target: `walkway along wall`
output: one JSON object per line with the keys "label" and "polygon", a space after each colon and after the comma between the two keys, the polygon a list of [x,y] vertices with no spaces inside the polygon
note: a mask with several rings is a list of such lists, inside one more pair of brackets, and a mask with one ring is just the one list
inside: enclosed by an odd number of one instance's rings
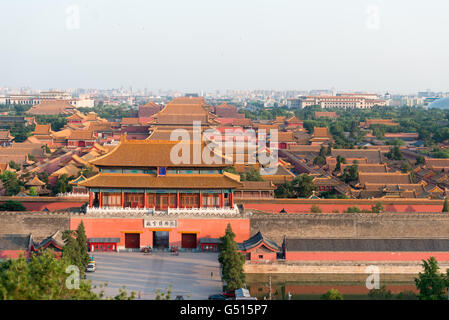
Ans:
{"label": "walkway along wall", "polygon": [[322,212],[333,212],[337,209],[339,213],[342,213],[350,207],[356,206],[362,209],[371,210],[371,207],[380,202],[383,206],[385,212],[441,212],[443,207],[443,200],[417,199],[407,199],[402,199],[279,199],[257,200],[236,200],[236,203],[243,204],[246,210],[258,210],[270,213],[278,213],[283,209],[288,213],[310,213],[312,206],[318,206]]}
{"label": "walkway along wall", "polygon": [[80,208],[83,204],[88,202],[88,198],[71,198],[49,197],[0,197],[0,203],[4,203],[5,201],[12,200],[17,201],[22,203],[28,211],[41,211],[46,208],[50,211],[63,210],[71,208]]}
{"label": "walkway along wall", "polygon": [[415,238],[449,238],[449,214],[443,213],[386,213],[376,214],[372,213],[360,214],[339,214],[335,213],[305,214],[269,214],[255,213],[250,217],[251,227],[251,235],[256,234],[259,230],[266,237],[275,241],[278,245],[282,244],[284,235],[290,238],[302,238],[306,237],[311,238],[319,237],[324,238],[355,238],[359,237],[372,238],[402,238],[406,237]]}
{"label": "walkway along wall", "polygon": [[33,239],[39,241],[53,234],[59,230],[61,231],[68,230],[70,225],[69,213],[54,213],[32,212],[0,212],[0,234],[27,234],[32,233]]}

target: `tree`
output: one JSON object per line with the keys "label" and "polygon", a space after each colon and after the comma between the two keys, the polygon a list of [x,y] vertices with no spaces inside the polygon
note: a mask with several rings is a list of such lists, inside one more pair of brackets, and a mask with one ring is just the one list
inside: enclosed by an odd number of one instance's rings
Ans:
{"label": "tree", "polygon": [[3,187],[5,188],[5,195],[7,196],[11,196],[15,195],[20,192],[21,188],[21,184],[17,177],[17,173],[10,171],[5,171],[4,173],[0,175],[0,178],[3,183]]}
{"label": "tree", "polygon": [[223,170],[226,172],[228,172],[234,174],[239,175],[239,174],[235,168],[236,167],[231,166],[229,167],[227,167]]}
{"label": "tree", "polygon": [[318,155],[318,156],[314,158],[313,163],[314,165],[323,166],[326,162],[325,157],[320,155]]}
{"label": "tree", "polygon": [[255,169],[256,168],[252,168],[247,172],[245,174],[245,180],[248,181],[264,181],[260,174],[259,170]]}
{"label": "tree", "polygon": [[[105,298],[103,290],[97,294],[92,289],[91,281],[84,281],[76,276],[75,270],[68,268],[72,263],[65,258],[57,258],[56,254],[50,249],[46,249],[36,253],[32,253],[29,260],[22,256],[17,259],[5,260],[0,263],[0,300],[96,300]],[[121,290],[119,294],[111,299],[132,299],[136,296],[133,291],[130,296]],[[79,281],[79,287],[76,287],[75,281]],[[72,276],[72,281],[68,278]]]}
{"label": "tree", "polygon": [[72,190],[72,186],[69,183],[70,180],[67,174],[62,174],[58,179],[53,189],[53,193],[55,194],[62,193],[66,193],[71,191]]}
{"label": "tree", "polygon": [[62,234],[62,238],[64,242],[64,245],[62,249],[62,257],[66,259],[72,264],[78,266],[78,268],[82,267],[81,265],[77,243],[75,236],[75,231],[71,230],[65,230]]}
{"label": "tree", "polygon": [[42,144],[41,148],[44,155],[46,154],[50,154],[51,152],[51,151],[48,146],[47,144],[43,145]]}
{"label": "tree", "polygon": [[85,178],[89,178],[97,174],[98,173],[94,171],[92,166],[83,166],[82,170],[80,171],[79,176],[83,175]]}
{"label": "tree", "polygon": [[26,211],[26,207],[20,202],[13,200],[8,200],[1,204],[0,205],[0,211]]}
{"label": "tree", "polygon": [[447,198],[445,198],[443,205],[442,213],[443,212],[449,212],[449,203]]}
{"label": "tree", "polygon": [[419,166],[417,165],[424,165],[425,163],[425,158],[422,156],[417,156],[415,164],[415,165]]}
{"label": "tree", "polygon": [[312,213],[322,213],[322,211],[320,207],[316,205],[312,205],[310,211]]}
{"label": "tree", "polygon": [[274,191],[276,199],[277,198],[296,198],[295,191],[294,193],[293,187],[291,182],[287,182],[278,186],[276,190]]}
{"label": "tree", "polygon": [[401,171],[402,173],[406,173],[412,171],[413,169],[409,163],[405,161],[404,160],[401,164]]}
{"label": "tree", "polygon": [[385,285],[383,285],[378,289],[373,289],[369,291],[368,295],[371,299],[378,300],[389,300],[393,298],[393,294],[392,294],[391,290],[387,290]]}
{"label": "tree", "polygon": [[339,172],[341,169],[341,163],[346,164],[346,160],[345,158],[340,156],[341,155],[337,155],[336,159],[337,161],[336,166],[334,170],[334,172]]}
{"label": "tree", "polygon": [[0,265],[0,297],[4,300],[16,299],[21,300],[41,300],[72,299],[85,299],[92,300],[99,298],[92,290],[89,282],[79,281],[79,289],[69,289],[66,285],[66,280],[68,276],[66,270],[70,263],[67,259],[58,260],[50,250],[45,250],[40,255],[32,254],[31,258],[29,262],[22,256],[17,259],[4,261]]}
{"label": "tree", "polygon": [[386,143],[387,145],[400,146],[404,146],[405,144],[405,142],[404,141],[400,139],[395,138],[391,140]]}
{"label": "tree", "polygon": [[27,155],[29,160],[32,161],[36,162],[38,160],[31,154],[29,154]]}
{"label": "tree", "polygon": [[245,275],[243,271],[243,267],[245,262],[245,256],[239,252],[238,253],[237,244],[234,239],[235,235],[233,232],[230,224],[228,224],[226,230],[225,235],[221,238],[221,242],[219,246],[220,252],[218,259],[221,266],[222,273],[222,277],[226,284],[226,290],[231,291],[243,287],[245,283]]}
{"label": "tree", "polygon": [[362,211],[359,207],[355,206],[351,207],[349,207],[343,212],[348,213],[361,213]]}
{"label": "tree", "polygon": [[170,283],[170,286],[165,289],[168,291],[164,292],[160,289],[159,288],[156,292],[156,299],[154,300],[170,300],[172,291],[172,286]]}
{"label": "tree", "polygon": [[309,175],[304,173],[297,176],[292,182],[292,186],[295,192],[297,197],[307,198],[311,196],[316,189],[316,188],[313,183],[313,177]]}
{"label": "tree", "polygon": [[375,203],[377,204],[371,207],[371,212],[374,213],[382,213],[384,210],[384,208],[381,202],[377,202],[379,203]]}
{"label": "tree", "polygon": [[346,183],[347,183],[359,180],[358,179],[359,174],[358,173],[358,167],[357,163],[352,165],[345,168],[343,173],[340,177],[340,179]]}
{"label": "tree", "polygon": [[76,238],[77,246],[79,253],[80,260],[81,266],[84,270],[87,266],[89,262],[89,257],[87,243],[87,238],[85,232],[84,224],[82,220],[78,226],[76,232]]}
{"label": "tree", "polygon": [[35,186],[32,186],[29,190],[29,195],[32,196],[37,196],[38,194]]}
{"label": "tree", "polygon": [[21,168],[20,164],[17,163],[11,160],[9,163],[9,167],[13,169],[14,170],[19,171]]}
{"label": "tree", "polygon": [[403,160],[402,151],[401,153],[400,148],[398,145],[394,145],[389,152],[385,154],[390,160]]}
{"label": "tree", "polygon": [[343,297],[341,293],[336,289],[331,289],[321,296],[322,301],[323,300],[343,300]]}
{"label": "tree", "polygon": [[446,271],[446,274],[439,273],[439,267],[437,262],[434,257],[430,257],[427,261],[422,259],[423,272],[419,273],[417,278],[415,278],[415,283],[416,287],[419,291],[418,298],[421,300],[447,300],[447,289],[449,285],[449,270]]}
{"label": "tree", "polygon": [[62,249],[62,256],[75,265],[79,268],[81,273],[84,274],[84,271],[89,262],[89,256],[87,250],[87,240],[86,236],[83,222],[81,221],[76,230],[64,230],[62,237],[64,241],[64,245]]}

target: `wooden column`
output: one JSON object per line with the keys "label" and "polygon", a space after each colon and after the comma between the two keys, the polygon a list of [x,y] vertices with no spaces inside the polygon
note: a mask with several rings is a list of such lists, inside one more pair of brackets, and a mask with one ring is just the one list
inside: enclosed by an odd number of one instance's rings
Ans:
{"label": "wooden column", "polygon": [[202,208],[202,203],[203,197],[201,191],[199,194],[199,208]]}
{"label": "wooden column", "polygon": [[180,195],[178,190],[177,195],[177,203],[176,201],[177,205],[177,208],[181,207],[180,206]]}
{"label": "wooden column", "polygon": [[93,194],[90,190],[89,192],[89,207],[92,208],[93,206]]}
{"label": "wooden column", "polygon": [[102,200],[103,194],[103,192],[99,192],[99,207],[101,208],[103,204],[103,198]]}
{"label": "wooden column", "polygon": [[125,204],[124,201],[124,193],[122,190],[121,195],[121,203],[123,209]]}
{"label": "wooden column", "polygon": [[144,208],[148,208],[148,195],[145,190],[144,195]]}
{"label": "wooden column", "polygon": [[234,201],[233,197],[233,193],[231,191],[229,194],[229,203],[231,208],[233,208],[233,199]]}
{"label": "wooden column", "polygon": [[220,195],[220,207],[223,208],[224,206],[224,195],[223,191]]}

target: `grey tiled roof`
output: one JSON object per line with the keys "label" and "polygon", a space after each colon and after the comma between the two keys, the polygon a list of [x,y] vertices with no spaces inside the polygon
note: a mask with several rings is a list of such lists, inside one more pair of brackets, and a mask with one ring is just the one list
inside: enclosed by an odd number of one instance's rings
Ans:
{"label": "grey tiled roof", "polygon": [[258,246],[262,242],[269,247],[275,251],[280,251],[280,247],[274,242],[264,237],[260,231],[259,232],[247,240],[241,243],[238,243],[238,249],[242,251],[245,251]]}
{"label": "grey tiled roof", "polygon": [[31,239],[31,235],[29,234],[7,234],[3,235],[0,235],[0,250],[28,250],[30,245]]}
{"label": "grey tiled roof", "polygon": [[200,241],[200,243],[212,243],[210,244],[217,243],[221,243],[221,240],[218,238],[201,238]]}
{"label": "grey tiled roof", "polygon": [[306,239],[292,239],[286,238],[286,251],[332,251],[361,251],[359,252],[376,251],[380,252],[387,251],[411,251],[423,252],[442,251],[449,252],[449,239],[357,239],[353,238],[327,239],[318,238],[314,239],[310,238]]}
{"label": "grey tiled roof", "polygon": [[89,238],[88,241],[90,243],[116,243],[120,242],[120,238]]}

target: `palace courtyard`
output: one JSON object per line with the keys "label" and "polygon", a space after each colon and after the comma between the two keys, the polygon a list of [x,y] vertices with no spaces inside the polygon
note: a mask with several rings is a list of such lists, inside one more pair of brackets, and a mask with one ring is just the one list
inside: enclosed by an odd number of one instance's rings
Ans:
{"label": "palace courtyard", "polygon": [[104,290],[106,296],[115,296],[124,285],[128,292],[136,291],[136,299],[142,299],[155,299],[157,290],[161,289],[164,293],[171,283],[172,287],[171,299],[175,299],[177,295],[182,295],[184,299],[193,300],[207,299],[209,295],[220,293],[222,289],[217,253],[200,253],[180,252],[178,256],[172,255],[168,252],[147,254],[135,252],[98,252],[93,253],[98,269],[92,273],[87,273],[87,279],[92,280],[92,284],[97,286],[108,283]]}

